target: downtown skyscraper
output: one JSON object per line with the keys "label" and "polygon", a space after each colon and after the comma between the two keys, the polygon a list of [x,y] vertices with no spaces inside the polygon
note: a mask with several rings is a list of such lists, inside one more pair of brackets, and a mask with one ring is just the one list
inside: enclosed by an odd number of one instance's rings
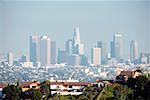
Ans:
{"label": "downtown skyscraper", "polygon": [[31,37],[30,35],[30,61],[34,63],[40,61],[40,36],[36,35],[32,35]]}
{"label": "downtown skyscraper", "polygon": [[91,55],[92,61],[91,62],[94,66],[101,65],[101,48],[92,48]]}
{"label": "downtown skyscraper", "polygon": [[107,47],[107,43],[106,42],[98,41],[97,46],[99,48],[101,48],[101,62],[102,64],[106,64],[108,59],[108,54]]}
{"label": "downtown skyscraper", "polygon": [[51,41],[51,47],[50,45],[51,49],[50,51],[51,53],[51,64],[56,64],[57,60],[56,55],[56,42],[55,41]]}
{"label": "downtown skyscraper", "polygon": [[122,34],[121,33],[117,33],[115,34],[114,34],[113,38],[113,42],[111,44],[112,48],[111,46],[112,54],[111,54],[118,62],[122,62],[121,61],[123,58],[123,47],[122,40],[123,42],[122,38]]}
{"label": "downtown skyscraper", "polygon": [[[45,66],[46,65],[50,65],[51,63],[51,39],[46,35],[41,36],[35,35],[31,36],[30,37],[30,61],[34,63],[35,64],[36,62],[40,62],[41,64],[41,65]],[[53,47],[55,47],[54,45]]]}
{"label": "downtown skyscraper", "polygon": [[74,40],[70,39],[66,41],[66,48],[67,56],[69,56],[73,54],[73,41]]}
{"label": "downtown skyscraper", "polygon": [[74,29],[73,38],[66,41],[66,47],[67,61],[68,65],[78,65],[82,64],[80,65],[85,64],[83,65],[87,64],[86,58],[87,59],[84,55],[84,46],[81,41],[80,36],[79,28],[77,27],[75,28]]}
{"label": "downtown skyscraper", "polygon": [[130,59],[131,63],[135,63],[138,58],[138,45],[136,41],[132,40],[130,46]]}
{"label": "downtown skyscraper", "polygon": [[13,65],[13,53],[10,52],[7,54],[7,58],[8,64]]}
{"label": "downtown skyscraper", "polygon": [[74,29],[73,43],[73,53],[79,55],[83,55],[84,53],[84,45],[81,43],[80,36],[79,28],[78,27]]}
{"label": "downtown skyscraper", "polygon": [[51,48],[50,50],[51,44],[51,40],[48,36],[44,35],[45,36],[41,36],[40,43],[40,59],[41,65],[45,66],[46,65],[50,65],[51,63]]}

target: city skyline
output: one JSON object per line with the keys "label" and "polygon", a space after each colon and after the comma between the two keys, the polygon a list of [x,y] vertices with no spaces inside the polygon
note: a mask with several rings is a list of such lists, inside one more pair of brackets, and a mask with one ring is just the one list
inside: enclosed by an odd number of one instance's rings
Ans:
{"label": "city skyline", "polygon": [[[2,28],[0,33],[1,37],[1,48],[0,53],[5,54],[8,52],[18,53],[22,55],[27,53],[29,56],[29,41],[28,36],[36,34],[48,34],[52,40],[56,41],[57,47],[61,48],[65,48],[65,43],[68,39],[72,38],[73,33],[72,29],[77,26],[80,27],[81,40],[84,45],[85,49],[85,54],[90,57],[91,48],[94,47],[97,41],[102,41],[108,43],[107,48],[110,49],[109,42],[113,40],[113,35],[117,33],[123,33],[123,57],[130,58],[130,44],[131,40],[136,40],[138,44],[139,49],[139,53],[142,52],[148,52],[149,46],[149,17],[148,19],[149,11],[148,13],[149,7],[149,1],[127,1],[121,2],[117,1],[109,2],[94,1],[89,3],[85,1],[83,2],[71,2],[67,1],[59,2],[29,2],[21,2],[17,1],[13,2],[8,1],[0,2],[0,8],[2,8],[0,11],[1,14],[0,19],[3,23],[1,23]],[[48,14],[49,11],[52,14]],[[65,25],[61,24],[65,22]],[[87,13],[87,8],[89,10]],[[123,14],[124,16],[120,15]],[[70,8],[70,10],[67,9]],[[107,16],[110,15],[110,17]]]}
{"label": "city skyline", "polygon": [[[79,27],[75,27],[77,28],[74,28],[74,33],[72,37],[74,38],[67,40],[66,39],[65,49],[59,48],[58,46],[58,50],[56,48],[57,46],[55,42],[56,41],[51,41],[51,39],[48,35],[44,35],[38,36],[40,35],[34,35],[30,36],[30,61],[33,62],[34,65],[36,65],[36,63],[41,63],[41,65],[49,65],[54,64],[54,65],[58,63],[59,64],[78,65],[87,65],[91,63],[92,64],[96,66],[96,65],[107,64],[110,62],[114,62],[123,63],[127,61],[128,61],[135,64],[143,62],[147,63],[148,59],[149,59],[148,54],[149,53],[139,53],[138,50],[138,43],[134,40],[131,41],[130,46],[130,58],[127,59],[123,57],[123,47],[124,45],[122,41],[123,40],[123,36],[121,33],[117,33],[113,35],[113,41],[110,41],[110,47],[111,51],[109,53],[107,48],[108,44],[102,41],[97,41],[97,45],[91,49],[91,57],[86,58],[88,57],[87,56],[84,52],[84,43],[83,45],[80,38],[80,34]],[[57,51],[58,51],[58,55],[57,56]]]}

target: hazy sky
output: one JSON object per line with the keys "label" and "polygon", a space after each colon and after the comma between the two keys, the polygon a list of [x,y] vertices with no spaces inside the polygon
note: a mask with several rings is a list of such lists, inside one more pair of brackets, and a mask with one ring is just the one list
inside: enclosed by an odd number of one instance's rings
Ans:
{"label": "hazy sky", "polygon": [[32,34],[48,34],[52,40],[55,40],[57,44],[57,47],[64,48],[65,41],[73,36],[73,31],[74,27],[79,26],[80,30],[81,40],[85,45],[86,53],[89,57],[91,48],[95,46],[99,40],[104,41],[108,43],[108,47],[109,49],[111,39],[112,41],[113,34],[118,33],[123,33],[124,54],[127,59],[129,52],[130,41],[133,39],[137,41],[139,45],[139,52],[145,52],[149,50],[150,44],[149,38],[150,30],[150,2],[147,0],[122,0],[118,1],[110,0],[105,1],[101,0],[94,1],[90,0],[86,1],[87,0],[77,1],[70,1],[58,0],[56,1],[48,0],[0,0],[0,40],[1,44],[0,51],[1,53],[5,54],[10,51],[16,54],[24,54],[29,53],[29,36]]}

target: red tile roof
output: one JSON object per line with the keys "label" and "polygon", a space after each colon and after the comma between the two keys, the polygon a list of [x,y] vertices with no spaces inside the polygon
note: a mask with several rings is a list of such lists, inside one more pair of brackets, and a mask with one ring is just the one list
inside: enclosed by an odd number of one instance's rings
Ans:
{"label": "red tile roof", "polygon": [[3,83],[0,83],[0,88],[5,88],[7,85]]}
{"label": "red tile roof", "polygon": [[124,75],[129,77],[133,75],[133,71],[121,71],[120,75]]}
{"label": "red tile roof", "polygon": [[28,87],[29,85],[33,83],[37,83],[37,86],[39,84],[38,81],[31,81],[27,82],[22,83],[24,84],[19,85],[19,87],[24,88],[24,87]]}
{"label": "red tile roof", "polygon": [[44,84],[50,85],[48,84],[55,85],[68,85],[81,86],[86,86],[92,84],[91,82],[47,82]]}

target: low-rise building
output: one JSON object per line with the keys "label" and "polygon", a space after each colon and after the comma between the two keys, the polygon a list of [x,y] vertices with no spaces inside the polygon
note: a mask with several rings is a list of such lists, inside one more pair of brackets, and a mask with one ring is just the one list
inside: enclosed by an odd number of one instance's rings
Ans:
{"label": "low-rise building", "polygon": [[22,90],[23,92],[28,90],[32,88],[37,89],[39,88],[40,82],[36,81],[28,81],[30,82],[25,82],[19,86]]}
{"label": "low-rise building", "polygon": [[78,95],[82,94],[83,90],[86,86],[88,86],[92,84],[91,82],[59,82],[55,81],[57,82],[47,82],[46,84],[50,86],[52,96],[53,94],[68,95],[70,94],[71,95]]}

